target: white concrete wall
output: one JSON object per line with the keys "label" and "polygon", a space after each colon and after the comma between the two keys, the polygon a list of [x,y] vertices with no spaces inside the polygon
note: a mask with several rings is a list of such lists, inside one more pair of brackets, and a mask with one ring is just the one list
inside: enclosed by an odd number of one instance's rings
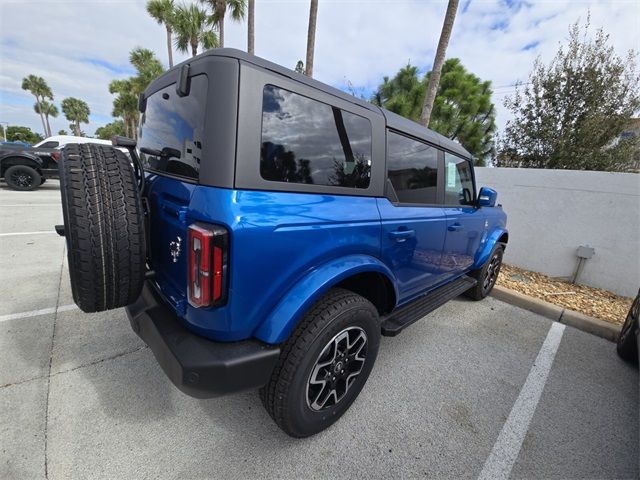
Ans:
{"label": "white concrete wall", "polygon": [[577,265],[576,249],[580,245],[588,245],[595,248],[595,257],[585,261],[578,283],[606,289],[622,295],[635,296],[640,286],[640,174],[555,170],[506,168],[476,168],[477,186],[489,186],[498,191],[498,199],[508,216],[509,244],[504,258],[507,263],[554,277],[571,277]]}

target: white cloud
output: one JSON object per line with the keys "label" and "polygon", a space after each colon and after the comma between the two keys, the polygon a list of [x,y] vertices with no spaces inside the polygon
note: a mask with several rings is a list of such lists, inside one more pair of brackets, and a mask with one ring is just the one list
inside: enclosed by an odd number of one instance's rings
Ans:
{"label": "white cloud", "polygon": [[[166,64],[165,30],[145,13],[145,1],[14,1],[0,0],[0,121],[26,125],[38,131],[43,130],[32,108],[33,99],[20,88],[21,79],[32,72],[47,79],[55,94],[56,104],[69,95],[85,99],[95,116],[85,130],[90,133],[110,118],[112,97],[108,92],[108,83],[114,78],[126,76],[129,50],[137,46],[151,47]],[[552,57],[560,43],[566,40],[569,25],[590,12],[593,27],[603,27],[620,55],[640,45],[640,9],[635,1],[544,1],[526,2],[487,0],[472,0],[463,14],[461,4],[447,56],[458,56],[469,70],[499,87],[526,79],[534,59],[540,54],[546,62]],[[367,90],[375,88],[384,75],[392,75],[409,61],[423,70],[430,68],[447,2],[372,0],[335,1],[319,0],[314,76],[323,82],[344,87],[348,81]],[[256,1],[256,54],[290,68],[305,56],[309,0]],[[246,24],[226,21],[226,46],[246,49]],[[501,105],[504,96],[513,90],[508,87],[497,88],[494,100],[498,107],[498,122],[501,127],[509,115]],[[62,116],[53,120],[52,129],[68,128],[68,123]],[[177,62],[185,58],[186,54],[175,54]],[[523,52],[526,45],[535,46]]]}

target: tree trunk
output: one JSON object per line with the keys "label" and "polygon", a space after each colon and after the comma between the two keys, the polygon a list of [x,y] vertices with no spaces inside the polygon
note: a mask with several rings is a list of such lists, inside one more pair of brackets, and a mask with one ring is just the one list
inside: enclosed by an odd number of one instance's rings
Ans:
{"label": "tree trunk", "polygon": [[42,122],[43,128],[43,132],[46,138],[47,137],[49,136],[44,116],[42,110],[42,105],[39,97],[37,95],[36,98],[39,114]]}
{"label": "tree trunk", "polygon": [[219,42],[219,47],[224,49],[224,25],[226,10],[226,0],[216,0],[216,14],[218,18]]}
{"label": "tree trunk", "polygon": [[76,120],[73,125],[74,125],[74,129],[76,136],[81,136],[81,132],[80,125],[79,121]]}
{"label": "tree trunk", "polygon": [[52,136],[51,129],[49,121],[49,115],[45,113],[44,116],[45,116],[46,126],[46,136],[48,137]]}
{"label": "tree trunk", "polygon": [[167,38],[168,58],[169,64],[169,68],[173,68],[172,44],[172,30],[170,26],[166,27]]}
{"label": "tree trunk", "polygon": [[451,34],[458,6],[458,0],[449,0],[442,29],[431,74],[429,80],[421,115],[420,122],[423,126],[428,127],[433,107],[434,102],[438,88],[443,64],[445,59],[446,51]]}
{"label": "tree trunk", "polygon": [[255,0],[248,0],[248,54],[254,54],[254,48],[255,26],[254,24],[255,20]]}
{"label": "tree trunk", "polygon": [[191,43],[192,53],[192,57],[195,57],[197,54],[198,44],[197,40],[194,44],[193,40]]}
{"label": "tree trunk", "polygon": [[311,0],[310,5],[310,9],[308,29],[307,46],[306,54],[305,73],[308,77],[313,77],[313,65],[315,44],[316,22],[317,18],[318,0]]}

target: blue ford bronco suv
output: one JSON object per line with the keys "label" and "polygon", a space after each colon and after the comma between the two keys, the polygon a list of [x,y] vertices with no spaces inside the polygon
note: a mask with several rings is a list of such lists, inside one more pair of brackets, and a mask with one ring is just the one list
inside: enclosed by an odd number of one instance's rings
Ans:
{"label": "blue ford bronco suv", "polygon": [[212,50],[180,64],[156,79],[139,99],[140,127],[137,141],[115,136],[113,144],[130,150],[131,158],[109,145],[69,145],[63,151],[60,169],[64,224],[55,228],[66,238],[73,299],[85,313],[125,307],[133,330],[144,340],[171,381],[186,394],[202,398],[259,387],[261,400],[274,421],[290,436],[305,437],[329,427],[348,409],[364,386],[376,359],[381,335],[393,336],[462,292],[478,301],[486,296],[495,283],[508,237],[505,212],[496,203],[496,192],[486,187],[477,190],[471,155],[458,144],[411,121],[280,66],[233,49]]}

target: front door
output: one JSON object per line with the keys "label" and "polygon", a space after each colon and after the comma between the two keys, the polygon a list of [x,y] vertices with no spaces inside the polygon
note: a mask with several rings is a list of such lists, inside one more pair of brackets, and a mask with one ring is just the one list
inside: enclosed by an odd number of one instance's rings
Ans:
{"label": "front door", "polygon": [[443,207],[447,220],[447,227],[442,259],[442,267],[447,277],[458,275],[470,269],[474,262],[475,255],[479,248],[485,229],[485,219],[483,211],[475,206],[475,192],[472,167],[470,161],[445,152],[444,157],[444,203]]}

